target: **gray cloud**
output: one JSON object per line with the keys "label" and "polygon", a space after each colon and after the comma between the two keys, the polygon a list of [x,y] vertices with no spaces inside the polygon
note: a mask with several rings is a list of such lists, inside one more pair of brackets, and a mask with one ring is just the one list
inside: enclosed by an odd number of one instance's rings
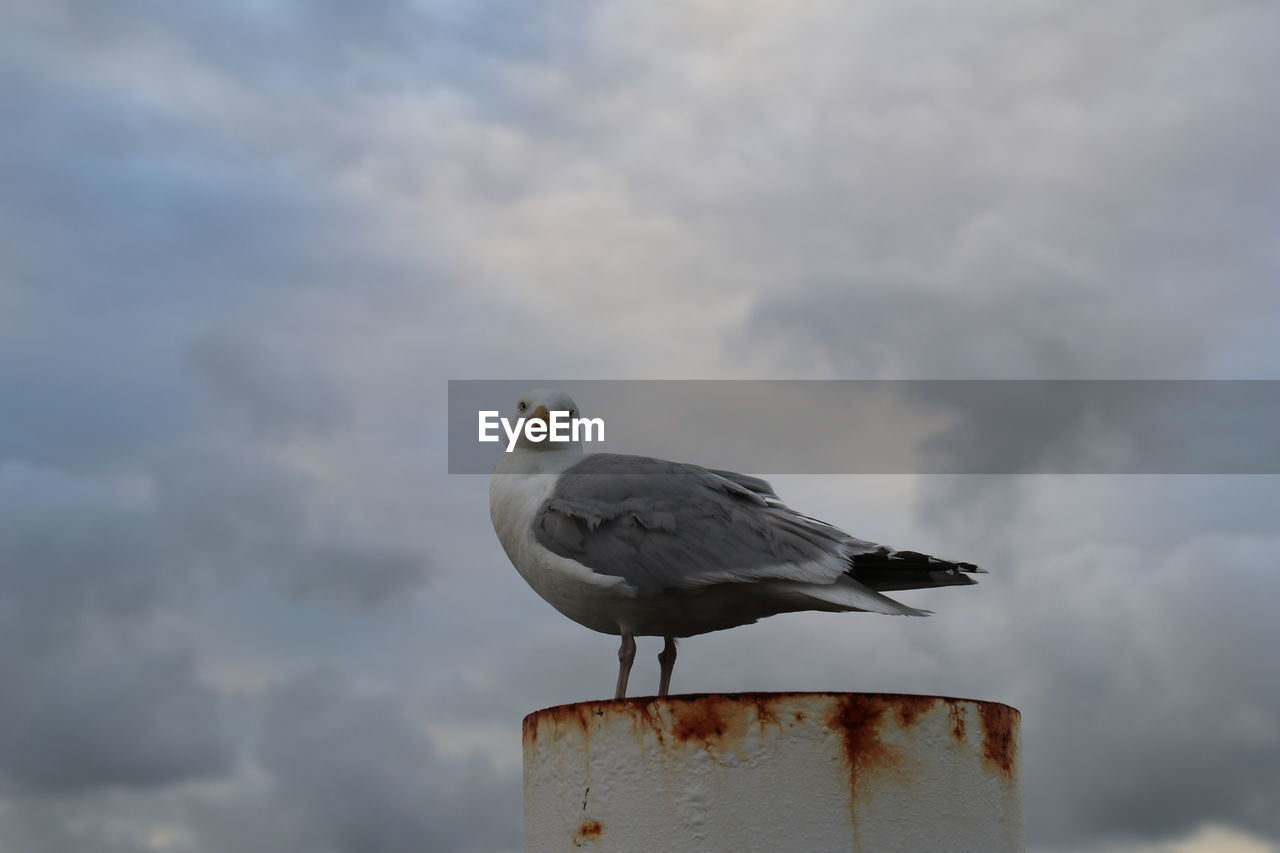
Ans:
{"label": "gray cloud", "polygon": [[234,749],[216,693],[195,676],[191,651],[181,635],[152,620],[155,606],[183,582],[164,575],[165,565],[171,555],[157,533],[153,519],[120,496],[90,483],[9,462],[0,464],[0,675],[7,687],[4,719],[0,727],[0,774],[17,789],[61,793],[106,786],[153,787],[226,771]]}
{"label": "gray cloud", "polygon": [[280,354],[268,353],[260,341],[229,333],[210,333],[188,344],[187,353],[194,373],[207,384],[220,403],[238,409],[247,419],[254,430],[265,434],[286,437],[296,431],[320,431],[333,429],[342,417],[342,398],[331,382],[296,364],[288,364]]}
{"label": "gray cloud", "polygon": [[71,646],[53,654],[35,655],[9,654],[0,666],[11,698],[6,703],[6,719],[0,731],[0,766],[9,784],[22,791],[58,795],[100,788],[156,788],[188,780],[223,775],[231,766],[233,743],[220,710],[220,696],[193,676],[190,654],[176,654],[166,649],[116,643],[98,646]]}
{"label": "gray cloud", "polygon": [[352,604],[379,604],[413,592],[424,582],[432,561],[423,547],[401,532],[382,535],[377,522],[358,520],[359,510],[345,501],[342,495],[328,493],[303,472],[278,463],[269,453],[254,453],[242,447],[236,451],[212,452],[194,449],[160,460],[154,469],[158,516],[186,550],[185,562],[192,570],[231,579],[257,575],[275,580],[282,589]]}
{"label": "gray cloud", "polygon": [[257,751],[264,770],[275,780],[280,808],[297,835],[296,843],[339,851],[402,850],[482,851],[517,848],[518,816],[517,784],[511,777],[500,777],[481,759],[454,760],[441,757],[421,731],[419,722],[392,696],[361,697],[333,683],[333,674],[321,674],[282,687],[267,697]]}
{"label": "gray cloud", "polygon": [[[1280,832],[1275,817],[1280,788],[1274,772],[1280,740],[1274,714],[1280,695],[1269,680],[1252,677],[1267,667],[1267,652],[1280,638],[1263,602],[1276,590],[1275,537],[1232,537],[1206,531],[1161,549],[1142,550],[1123,543],[1119,541],[1080,546],[1057,554],[1023,559],[1007,605],[1024,607],[1002,659],[1011,671],[1037,672],[1023,690],[1036,715],[1028,719],[1028,739],[1051,764],[1028,773],[1028,801],[1037,805],[1033,819],[1041,837],[1085,842],[1091,835],[1128,839],[1177,837],[1208,821],[1244,827],[1267,839]],[[1067,801],[1057,794],[1064,789],[1078,792]],[[1117,489],[1140,495],[1143,489]]]}
{"label": "gray cloud", "polygon": [[[39,797],[21,794],[0,828],[0,838],[11,848],[55,853],[83,849],[86,843],[111,851],[236,849],[252,853],[299,847],[330,853],[432,849],[447,853],[484,853],[519,850],[518,779],[498,772],[482,757],[457,758],[441,754],[402,701],[383,692],[360,691],[335,671],[313,671],[274,686],[252,701],[235,703],[244,741],[235,767],[216,782],[168,786],[152,792],[41,791]],[[146,743],[147,738],[129,738],[124,744]],[[77,821],[65,821],[69,809],[75,809]]]}
{"label": "gray cloud", "polygon": [[[973,41],[953,39],[959,28],[927,28],[910,39],[929,54],[925,65],[870,68],[858,87],[833,95],[832,115],[876,130],[850,147],[819,147],[815,153],[824,188],[797,193],[770,230],[750,225],[761,254],[804,259],[791,270],[772,264],[789,284],[762,295],[754,304],[748,333],[790,352],[787,365],[818,364],[838,375],[934,377],[1194,377],[1221,371],[1229,336],[1262,360],[1240,354],[1233,362],[1254,375],[1266,375],[1274,351],[1264,343],[1258,308],[1275,305],[1266,223],[1275,201],[1256,156],[1275,142],[1274,57],[1255,36],[1235,27],[1266,13],[1241,3],[1218,17],[1181,13],[1154,19],[1102,20],[1089,13],[1065,16],[1060,29],[1036,30],[1031,18]],[[881,110],[869,104],[864,88],[891,94]]]}

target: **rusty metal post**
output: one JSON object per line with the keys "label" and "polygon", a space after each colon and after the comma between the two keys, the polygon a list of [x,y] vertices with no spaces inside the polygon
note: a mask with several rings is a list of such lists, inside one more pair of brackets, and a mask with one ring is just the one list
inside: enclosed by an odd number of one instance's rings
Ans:
{"label": "rusty metal post", "polygon": [[573,848],[621,853],[709,853],[713,851],[810,851],[994,853],[1023,850],[1023,822],[1018,770],[1019,712],[1006,705],[986,701],[894,694],[756,693],[675,696],[580,703],[544,709],[528,715],[523,724],[525,853],[558,853]]}

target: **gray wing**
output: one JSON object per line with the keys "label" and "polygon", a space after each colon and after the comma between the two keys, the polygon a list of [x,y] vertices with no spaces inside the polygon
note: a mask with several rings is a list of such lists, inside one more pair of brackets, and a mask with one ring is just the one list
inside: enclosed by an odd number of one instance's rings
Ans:
{"label": "gray wing", "polygon": [[576,560],[599,574],[621,577],[645,595],[725,584],[781,582],[824,588],[824,594],[851,608],[891,613],[923,613],[877,593],[852,575],[853,559],[889,550],[854,538],[831,525],[794,512],[780,501],[767,482],[753,477],[647,457],[594,453],[560,475],[552,493],[533,520],[536,541],[560,556]]}
{"label": "gray wing", "polygon": [[[918,552],[892,549],[886,546],[853,537],[838,530],[851,550],[849,575],[872,590],[887,591],[928,588],[957,585],[971,585],[977,582],[967,575],[987,572],[973,563],[949,561]],[[709,469],[711,473],[721,476],[763,498],[767,505],[785,508],[795,516],[829,528],[825,523],[790,510],[778,496],[770,484],[762,479],[729,471]]]}

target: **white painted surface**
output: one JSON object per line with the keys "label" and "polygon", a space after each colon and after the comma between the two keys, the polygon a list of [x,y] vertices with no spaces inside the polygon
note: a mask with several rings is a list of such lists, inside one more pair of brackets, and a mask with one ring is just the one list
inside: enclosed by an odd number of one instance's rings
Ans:
{"label": "white painted surface", "polygon": [[1023,822],[1017,763],[1019,713],[998,703],[935,697],[870,694],[765,694],[627,699],[562,706],[533,713],[524,721],[525,853],[558,853],[577,849],[616,853],[718,853],[722,851],[812,851],[998,853],[1023,850]]}

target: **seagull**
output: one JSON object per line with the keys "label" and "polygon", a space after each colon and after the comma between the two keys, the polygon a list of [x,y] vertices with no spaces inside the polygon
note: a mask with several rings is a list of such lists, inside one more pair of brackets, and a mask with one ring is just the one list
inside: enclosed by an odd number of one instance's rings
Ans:
{"label": "seagull", "polygon": [[[638,635],[661,637],[659,697],[668,695],[678,639],[748,624],[772,615],[795,611],[864,612],[916,616],[930,615],[886,596],[882,592],[977,583],[969,574],[986,572],[972,563],[952,562],[855,538],[836,527],[788,508],[767,482],[756,477],[645,456],[585,452],[580,441],[533,441],[524,431],[495,467],[490,483],[490,516],[505,554],[528,584],[560,613],[592,630],[621,637],[615,698],[625,698]],[[568,395],[551,389],[534,389],[516,401],[517,417],[548,422],[557,411],[579,418],[578,406]]]}

